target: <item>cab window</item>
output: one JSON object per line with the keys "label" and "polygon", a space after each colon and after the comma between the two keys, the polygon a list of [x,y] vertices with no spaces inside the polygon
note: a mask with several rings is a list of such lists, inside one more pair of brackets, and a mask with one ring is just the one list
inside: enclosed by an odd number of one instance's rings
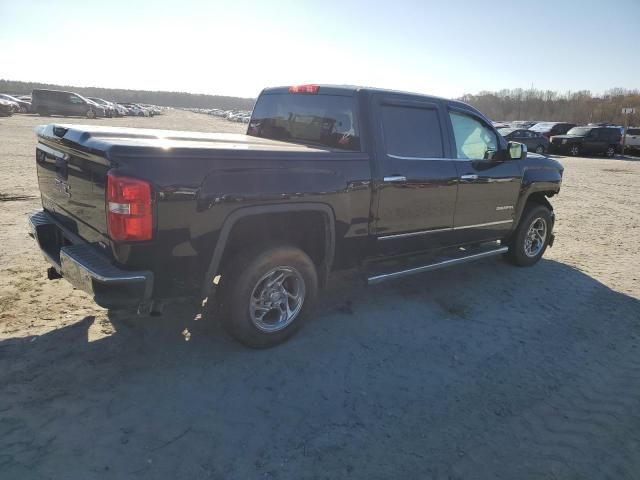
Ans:
{"label": "cab window", "polygon": [[468,115],[452,111],[449,112],[453,129],[456,146],[456,158],[460,159],[481,160],[493,159],[498,149],[498,142],[495,133],[480,121]]}
{"label": "cab window", "polygon": [[414,160],[437,158],[443,158],[443,145],[438,110],[430,108],[420,108],[390,105],[383,105],[381,111],[381,117],[386,153],[391,157]]}

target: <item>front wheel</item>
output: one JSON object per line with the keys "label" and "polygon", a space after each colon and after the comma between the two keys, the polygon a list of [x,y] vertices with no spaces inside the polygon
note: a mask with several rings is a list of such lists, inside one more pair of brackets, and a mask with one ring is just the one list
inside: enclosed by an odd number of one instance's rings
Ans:
{"label": "front wheel", "polygon": [[245,345],[255,348],[266,348],[274,346],[286,340],[298,330],[302,324],[303,316],[315,299],[318,287],[317,273],[314,263],[305,252],[293,246],[276,246],[248,252],[239,252],[228,265],[228,272],[223,275],[221,290],[222,321],[225,328],[231,335]]}
{"label": "front wheel", "polygon": [[545,206],[537,204],[533,204],[526,208],[522,215],[520,222],[509,242],[509,249],[507,257],[511,263],[520,266],[530,266],[538,262],[544,253],[551,238],[551,234],[553,227],[553,217],[551,211]]}
{"label": "front wheel", "polygon": [[87,111],[86,116],[89,119],[95,119],[96,117],[96,112],[93,110],[91,109]]}
{"label": "front wheel", "polygon": [[573,156],[579,156],[580,154],[580,147],[577,145],[572,145],[570,149],[570,154]]}

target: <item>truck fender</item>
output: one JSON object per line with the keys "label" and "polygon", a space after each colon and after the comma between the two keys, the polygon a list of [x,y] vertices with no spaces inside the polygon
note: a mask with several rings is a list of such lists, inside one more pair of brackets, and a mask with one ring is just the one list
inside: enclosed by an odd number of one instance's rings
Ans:
{"label": "truck fender", "polygon": [[235,224],[241,219],[249,216],[278,213],[309,211],[321,212],[325,218],[325,253],[323,261],[318,270],[320,284],[325,283],[333,262],[335,249],[335,215],[330,206],[320,203],[293,203],[291,204],[280,204],[246,207],[239,208],[228,215],[224,222],[217,240],[207,272],[203,282],[201,292],[203,297],[209,296],[215,286],[212,281],[218,274],[227,242]]}
{"label": "truck fender", "polygon": [[562,180],[562,173],[556,169],[533,168],[524,170],[523,179],[515,214],[514,230],[516,228],[527,203],[534,198],[552,210],[551,204],[546,198],[554,195],[559,192]]}

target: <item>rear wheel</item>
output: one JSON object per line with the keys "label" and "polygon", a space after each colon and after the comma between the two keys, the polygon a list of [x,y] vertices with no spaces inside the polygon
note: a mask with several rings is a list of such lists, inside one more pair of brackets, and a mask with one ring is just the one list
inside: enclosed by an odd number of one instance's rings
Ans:
{"label": "rear wheel", "polygon": [[543,154],[545,153],[545,149],[543,145],[538,145],[535,149],[535,153],[539,154]]}
{"label": "rear wheel", "polygon": [[611,145],[606,149],[605,155],[609,158],[613,158],[615,155],[615,146]]}
{"label": "rear wheel", "polygon": [[317,272],[313,262],[306,253],[296,247],[288,246],[276,246],[265,249],[250,252],[239,252],[229,264],[229,272],[223,275],[221,290],[221,307],[222,321],[225,328],[231,335],[245,345],[255,348],[266,348],[274,346],[286,340],[301,327],[304,314],[313,302],[317,294]]}
{"label": "rear wheel", "polygon": [[538,262],[544,253],[550,240],[553,226],[553,218],[549,209],[545,206],[537,204],[532,204],[526,207],[519,224],[511,239],[508,243],[509,249],[507,256],[511,263],[520,266],[530,266]]}

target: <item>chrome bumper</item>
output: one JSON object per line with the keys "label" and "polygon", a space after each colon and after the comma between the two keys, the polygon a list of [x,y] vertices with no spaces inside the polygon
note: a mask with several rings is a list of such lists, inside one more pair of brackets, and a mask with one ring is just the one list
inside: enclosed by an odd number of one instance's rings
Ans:
{"label": "chrome bumper", "polygon": [[75,287],[92,295],[97,304],[106,308],[136,306],[150,301],[153,289],[153,273],[149,271],[130,271],[119,268],[103,253],[96,246],[84,241],[64,227],[45,211],[40,211],[29,216],[30,235],[36,240],[46,260],[55,268],[58,273]]}

